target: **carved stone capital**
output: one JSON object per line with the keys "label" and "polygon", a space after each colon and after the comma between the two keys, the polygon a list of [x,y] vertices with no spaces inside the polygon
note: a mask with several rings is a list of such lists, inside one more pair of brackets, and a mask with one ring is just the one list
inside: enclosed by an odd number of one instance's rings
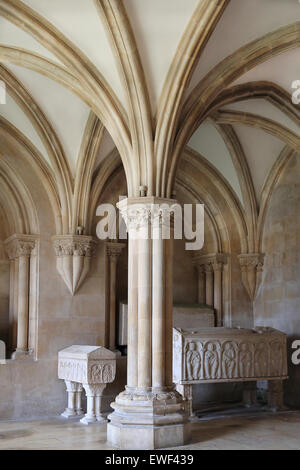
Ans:
{"label": "carved stone capital", "polygon": [[55,252],[57,259],[57,269],[73,296],[85,279],[90,269],[91,258],[95,251],[96,240],[92,236],[78,235],[61,235],[52,237]]}
{"label": "carved stone capital", "polygon": [[74,393],[78,391],[82,391],[82,385],[72,381],[65,380],[66,388],[67,392],[69,392]]}
{"label": "carved stone capital", "polygon": [[242,272],[244,270],[250,271],[249,270],[260,268],[259,269],[263,267],[265,254],[256,253],[252,253],[250,254],[242,254],[238,256]]}
{"label": "carved stone capital", "polygon": [[205,273],[204,265],[196,264],[198,265],[195,265],[197,271],[199,276],[203,276]]}
{"label": "carved stone capital", "polygon": [[140,227],[152,225],[155,223],[167,224],[172,224],[173,212],[178,208],[178,204],[175,200],[152,197],[145,197],[141,198],[131,198],[125,199],[119,202],[118,207],[125,222],[128,230],[138,230]]}
{"label": "carved stone capital", "polygon": [[108,257],[114,259],[112,260],[117,260],[121,254],[123,249],[126,247],[126,244],[122,243],[112,242],[106,242],[105,246],[106,248],[106,253]]}
{"label": "carved stone capital", "polygon": [[256,296],[261,283],[264,260],[265,255],[260,253],[253,253],[249,254],[242,254],[238,256],[242,274],[242,281],[247,292],[252,302]]}
{"label": "carved stone capital", "polygon": [[226,255],[221,253],[209,254],[204,255],[200,253],[193,253],[192,255],[193,263],[197,269],[199,273],[202,273],[203,271],[208,272],[222,271],[223,269],[224,264],[226,264],[227,260]]}
{"label": "carved stone capital", "polygon": [[94,254],[96,242],[94,238],[90,236],[78,235],[63,235],[59,236],[52,237],[55,253],[57,257],[70,256],[85,256],[90,257]]}
{"label": "carved stone capital", "polygon": [[206,273],[213,273],[213,268],[212,263],[208,263],[204,265],[205,274]]}
{"label": "carved stone capital", "polygon": [[30,257],[30,256],[34,250],[36,245],[36,239],[38,238],[30,235],[19,234],[15,234],[10,237],[4,242],[7,254],[10,260],[13,260],[22,256]]}
{"label": "carved stone capital", "polygon": [[83,384],[84,390],[85,388],[86,396],[89,397],[102,396],[104,390],[106,386],[106,384]]}

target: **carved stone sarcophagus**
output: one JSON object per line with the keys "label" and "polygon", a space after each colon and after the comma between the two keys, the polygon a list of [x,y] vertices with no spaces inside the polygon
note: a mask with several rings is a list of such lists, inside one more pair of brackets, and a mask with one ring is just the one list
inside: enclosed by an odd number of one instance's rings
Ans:
{"label": "carved stone sarcophagus", "polygon": [[287,359],[286,334],[273,329],[260,327],[256,329],[206,328],[198,330],[173,328],[173,379],[176,384],[208,383],[267,380],[283,380],[287,378]]}
{"label": "carved stone sarcophagus", "polygon": [[88,346],[74,345],[59,352],[58,357],[58,378],[81,383],[95,384],[102,383],[112,383],[115,377],[116,367],[115,354],[106,348],[99,346]]}
{"label": "carved stone sarcophagus", "polygon": [[102,395],[106,384],[114,381],[116,373],[116,358],[115,353],[101,346],[74,345],[63,350],[58,353],[58,378],[65,380],[68,394],[68,406],[62,415],[67,418],[74,417],[82,414],[81,405],[81,396],[82,388],[85,389],[87,397],[87,413],[81,420],[82,423],[87,424],[98,422],[102,423],[106,421],[100,411]]}

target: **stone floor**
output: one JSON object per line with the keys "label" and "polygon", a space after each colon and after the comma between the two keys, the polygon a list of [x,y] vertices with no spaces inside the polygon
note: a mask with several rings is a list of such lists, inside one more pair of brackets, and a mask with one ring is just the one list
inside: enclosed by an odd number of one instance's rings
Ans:
{"label": "stone floor", "polygon": [[[242,415],[224,416],[216,416],[209,419],[205,417],[192,424],[192,441],[190,445],[181,448],[181,449],[206,450],[234,449],[289,450],[296,449],[300,450],[300,411],[276,413],[251,413]],[[106,425],[88,427],[74,422],[69,422],[60,417],[42,420],[17,422],[0,422],[0,450],[38,449],[47,450],[69,450],[74,449],[91,450],[112,449],[106,443]]]}

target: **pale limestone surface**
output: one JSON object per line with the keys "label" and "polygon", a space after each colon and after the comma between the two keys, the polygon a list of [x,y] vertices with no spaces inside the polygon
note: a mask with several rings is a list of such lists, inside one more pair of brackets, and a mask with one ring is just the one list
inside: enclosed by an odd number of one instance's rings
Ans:
{"label": "pale limestone surface", "polygon": [[[199,421],[191,424],[192,439],[188,446],[173,448],[167,450],[236,450],[300,450],[299,438],[300,430],[300,412],[270,414],[252,413],[248,416],[237,416],[217,418]],[[20,422],[4,421],[0,422],[0,450],[112,450],[115,449],[106,442],[106,423],[95,428],[87,427],[74,422],[67,422],[62,418],[53,418],[44,420]]]}
{"label": "pale limestone surface", "polygon": [[[173,327],[183,328],[188,327],[192,328],[211,327],[215,327],[215,314],[213,308],[203,305],[184,304],[178,305],[174,304],[173,307]],[[119,308],[119,345],[127,345],[128,321],[128,304],[120,301]]]}
{"label": "pale limestone surface", "polygon": [[[299,181],[300,167],[299,155],[290,159],[282,176],[274,192],[266,221],[263,244],[266,255],[264,277],[260,292],[254,305],[254,316],[257,325],[269,325],[287,333],[289,338],[288,343],[290,356],[292,352],[291,345],[293,340],[299,338],[300,330],[299,316],[300,296],[300,211],[299,195],[300,191]],[[299,366],[294,366],[289,359],[289,379],[285,385],[285,401],[293,406],[300,406],[299,392],[300,378]]]}

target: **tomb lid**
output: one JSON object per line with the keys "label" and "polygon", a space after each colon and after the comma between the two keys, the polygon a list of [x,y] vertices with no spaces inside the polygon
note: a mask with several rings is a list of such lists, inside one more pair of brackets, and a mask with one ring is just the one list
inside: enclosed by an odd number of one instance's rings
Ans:
{"label": "tomb lid", "polygon": [[207,335],[211,337],[224,336],[232,336],[255,335],[264,334],[264,335],[268,334],[273,335],[278,335],[287,336],[282,332],[277,330],[269,327],[257,327],[253,329],[236,328],[214,327],[204,327],[199,329],[195,328],[173,328],[176,332],[184,336],[203,336]]}
{"label": "tomb lid", "polygon": [[73,345],[69,347],[62,350],[58,353],[60,358],[65,357],[77,359],[86,359],[84,360],[93,359],[115,359],[116,356],[115,353],[101,346],[76,345]]}

